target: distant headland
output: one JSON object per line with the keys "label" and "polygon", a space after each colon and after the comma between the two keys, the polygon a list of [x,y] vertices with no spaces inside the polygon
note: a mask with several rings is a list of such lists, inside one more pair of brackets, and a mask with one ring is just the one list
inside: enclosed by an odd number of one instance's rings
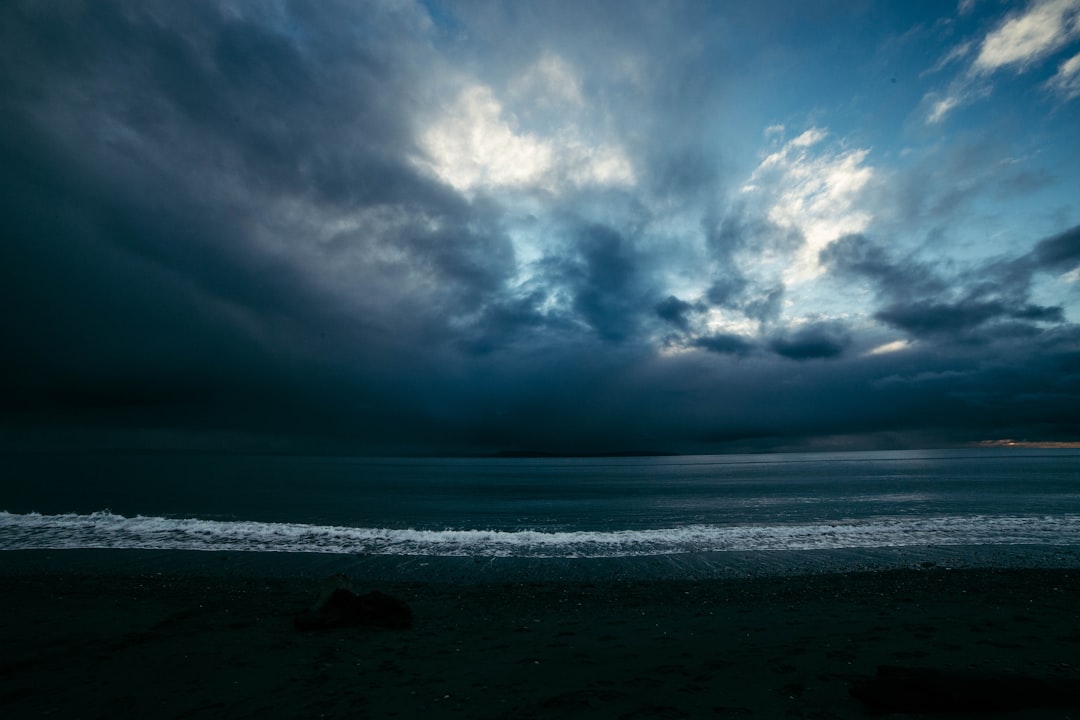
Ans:
{"label": "distant headland", "polygon": [[616,457],[659,457],[676,456],[680,453],[643,450],[601,451],[591,452],[558,452],[530,449],[516,449],[514,450],[504,450],[493,453],[487,457],[500,458],[593,458]]}

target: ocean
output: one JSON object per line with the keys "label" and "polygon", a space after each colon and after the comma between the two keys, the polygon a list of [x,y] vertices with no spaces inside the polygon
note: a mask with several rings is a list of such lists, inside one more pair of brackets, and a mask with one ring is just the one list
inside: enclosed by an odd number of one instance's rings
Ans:
{"label": "ocean", "polygon": [[320,555],[396,568],[430,568],[436,559],[470,559],[469,567],[496,567],[485,560],[544,562],[566,570],[576,560],[624,559],[622,570],[663,567],[667,573],[780,572],[825,563],[829,568],[866,562],[1001,563],[1080,564],[1080,450],[980,448],[961,450],[597,458],[493,458],[417,459],[158,453],[7,454],[0,459],[0,551],[82,550],[197,551],[277,557]]}

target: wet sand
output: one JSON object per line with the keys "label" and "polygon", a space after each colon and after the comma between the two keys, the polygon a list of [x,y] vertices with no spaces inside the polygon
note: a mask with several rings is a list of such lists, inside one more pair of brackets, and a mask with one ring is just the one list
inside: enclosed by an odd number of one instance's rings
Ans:
{"label": "wet sand", "polygon": [[[1080,570],[926,568],[842,574],[700,581],[453,583],[357,583],[357,591],[377,588],[407,601],[415,613],[412,630],[349,628],[302,633],[293,628],[292,617],[316,600],[321,584],[309,578],[8,571],[0,576],[0,717],[138,718],[667,718],[738,717],[863,718],[868,712],[848,693],[849,683],[885,664],[1019,674],[1047,679],[1080,678]],[[1019,718],[1080,718],[1080,711],[1041,709],[984,716]]]}

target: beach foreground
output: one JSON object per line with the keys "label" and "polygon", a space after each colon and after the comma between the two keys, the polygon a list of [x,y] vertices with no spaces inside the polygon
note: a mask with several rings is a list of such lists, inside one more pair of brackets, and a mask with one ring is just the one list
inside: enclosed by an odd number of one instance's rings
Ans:
{"label": "beach foreground", "polygon": [[[291,619],[317,599],[321,583],[309,579],[141,574],[8,572],[3,578],[0,621],[4,652],[0,674],[0,712],[4,717],[307,718],[330,717],[589,718],[774,717],[859,718],[869,714],[848,688],[884,664],[1063,680],[1080,676],[1080,570],[928,567],[860,573],[722,580],[574,583],[389,583],[377,587],[411,605],[415,625],[406,631],[358,627],[298,632]],[[989,717],[1080,718],[1080,710],[1043,708],[984,715]],[[375,588],[363,579],[357,591]]]}

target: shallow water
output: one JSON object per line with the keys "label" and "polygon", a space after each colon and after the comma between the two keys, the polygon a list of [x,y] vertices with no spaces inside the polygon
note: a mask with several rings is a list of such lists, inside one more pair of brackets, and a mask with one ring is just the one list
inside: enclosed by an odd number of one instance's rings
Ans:
{"label": "shallow water", "polygon": [[789,567],[819,552],[853,566],[852,552],[903,550],[906,558],[943,552],[956,558],[961,548],[1050,548],[1067,555],[1080,546],[1080,452],[1063,450],[977,450],[948,451],[574,459],[366,459],[331,457],[125,454],[53,455],[9,455],[2,458],[5,479],[0,498],[0,549],[111,548],[276,553],[320,553],[403,567],[435,558],[538,560],[624,558],[620,572],[644,572],[647,566],[692,573],[729,565],[741,553]]}

